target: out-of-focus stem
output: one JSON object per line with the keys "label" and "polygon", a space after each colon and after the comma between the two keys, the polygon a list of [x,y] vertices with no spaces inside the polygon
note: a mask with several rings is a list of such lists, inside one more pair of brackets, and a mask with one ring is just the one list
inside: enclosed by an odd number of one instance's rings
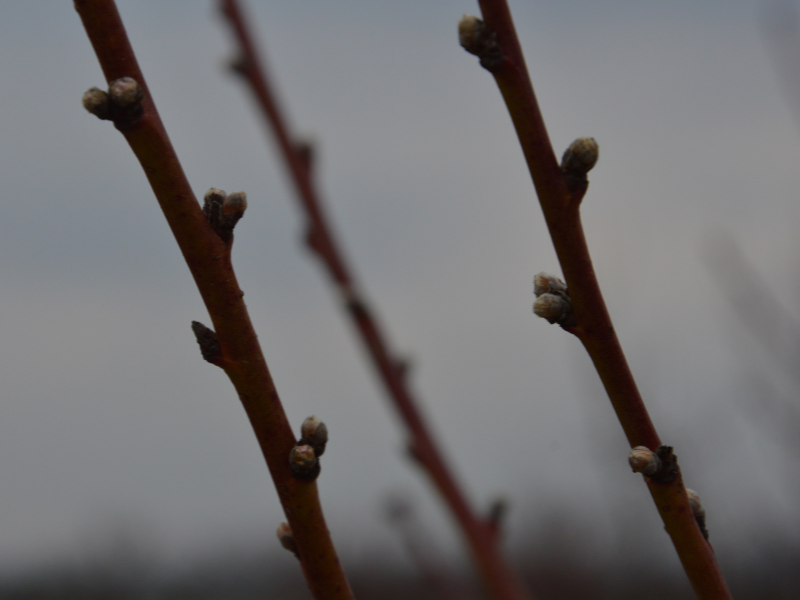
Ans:
{"label": "out-of-focus stem", "polygon": [[[519,139],[569,291],[576,325],[570,329],[583,343],[597,370],[631,446],[643,446],[655,450],[661,442],[644,404],[617,337],[597,281],[580,219],[579,206],[585,189],[572,193],[565,182],[540,112],[506,0],[478,0],[486,24],[496,35],[500,58],[487,67],[494,77],[507,106]],[[679,470],[676,478],[668,483],[647,479],[649,489],[696,594],[702,599],[727,599],[731,597],[717,564],[712,547],[705,539],[692,514]]]}
{"label": "out-of-focus stem", "polygon": [[230,261],[229,248],[212,229],[201,209],[186,178],[159,116],[139,67],[113,0],[75,0],[75,5],[108,82],[128,77],[138,82],[144,92],[143,115],[135,123],[120,129],[140,163],[144,171],[189,267],[208,310],[219,340],[221,358],[219,362],[233,383],[253,427],[296,541],[303,571],[315,598],[329,600],[352,600],[353,596],[340,564],[325,522],[314,481],[302,481],[292,475],[288,458],[296,441],[281,404],[251,323]]}
{"label": "out-of-focus stem", "polygon": [[435,440],[405,379],[402,364],[394,355],[372,311],[358,292],[359,288],[336,242],[312,178],[312,165],[293,138],[286,120],[274,96],[237,0],[221,0],[222,10],[232,26],[242,59],[237,63],[256,97],[258,104],[274,134],[297,193],[297,197],[308,220],[308,243],[321,259],[342,296],[354,327],[358,332],[391,399],[406,425],[413,455],[429,476],[462,529],[487,592],[496,600],[522,600],[530,597],[522,584],[501,556],[495,526],[489,519],[482,519],[474,513],[437,446]]}

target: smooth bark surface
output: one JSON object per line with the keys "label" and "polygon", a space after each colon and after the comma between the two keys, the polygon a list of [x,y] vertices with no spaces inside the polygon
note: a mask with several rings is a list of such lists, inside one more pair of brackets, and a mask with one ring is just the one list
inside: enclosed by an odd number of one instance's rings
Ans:
{"label": "smooth bark surface", "polygon": [[296,440],[283,409],[248,315],[230,260],[230,249],[211,228],[193,193],[167,135],[137,62],[113,0],[76,0],[75,4],[108,82],[128,76],[137,81],[144,91],[143,116],[139,121],[121,130],[144,171],[194,278],[209,313],[220,344],[221,358],[218,362],[232,381],[252,425],[293,533],[306,579],[315,598],[329,600],[353,600],[352,594],[340,564],[323,516],[315,481],[300,481],[292,475],[288,458]]}
{"label": "smooth bark surface", "polygon": [[[506,0],[478,0],[485,23],[495,34],[502,58],[489,68],[505,101],[519,139],[570,294],[576,326],[569,328],[582,342],[594,364],[631,446],[643,446],[655,451],[662,443],[649,416],[617,337],[596,278],[582,226],[579,209],[584,191],[574,196],[568,188],[550,142],[528,73]],[[679,470],[676,478],[669,483],[661,483],[645,477],[651,494],[697,596],[702,599],[730,599],[730,593],[718,567],[712,547],[705,539],[692,514]]]}

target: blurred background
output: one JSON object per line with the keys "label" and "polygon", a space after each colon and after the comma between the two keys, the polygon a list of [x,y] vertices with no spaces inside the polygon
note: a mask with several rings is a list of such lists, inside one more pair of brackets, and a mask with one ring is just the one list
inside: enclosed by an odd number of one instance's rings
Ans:
{"label": "blurred background", "polygon": [[[136,160],[118,132],[81,109],[81,93],[106,82],[70,1],[0,4],[0,174],[4,199],[0,239],[0,598],[309,598],[294,557],[278,547],[274,532],[283,515],[247,419],[225,375],[202,360],[189,325],[208,316]],[[629,472],[626,440],[586,355],[574,337],[532,316],[532,275],[559,270],[513,129],[493,80],[457,43],[456,24],[462,14],[479,12],[474,1],[247,2],[281,98],[297,130],[317,143],[320,185],[354,267],[396,346],[413,361],[413,385],[475,507],[486,511],[498,497],[509,501],[504,546],[540,598],[684,598],[692,594],[642,480]],[[751,0],[690,2],[542,0],[510,3],[537,94],[557,153],[578,136],[595,136],[601,151],[582,210],[587,237],[612,316],[658,430],[680,457],[685,479],[703,498],[712,542],[736,598],[796,598],[800,557],[798,451],[800,371],[798,188],[800,177],[800,37],[795,3]],[[291,423],[313,414],[327,422],[331,437],[319,485],[330,528],[360,598],[439,597],[423,566],[468,599],[481,597],[454,525],[406,454],[403,431],[346,323],[319,265],[300,244],[304,226],[286,176],[243,84],[225,70],[235,47],[213,1],[117,1],[160,113],[198,197],[210,187],[247,191],[251,207],[237,229],[233,263]]]}

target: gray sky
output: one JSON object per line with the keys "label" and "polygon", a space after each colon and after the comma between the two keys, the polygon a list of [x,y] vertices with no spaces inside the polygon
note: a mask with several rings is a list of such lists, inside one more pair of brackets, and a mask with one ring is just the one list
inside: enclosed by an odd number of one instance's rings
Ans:
{"label": "gray sky", "polygon": [[[349,255],[398,347],[414,359],[413,382],[476,506],[486,507],[498,493],[511,499],[510,536],[554,506],[583,515],[604,544],[635,518],[673,556],[642,482],[627,471],[625,438],[577,340],[531,315],[533,273],[559,271],[514,133],[493,80],[456,42],[456,24],[462,13],[477,13],[473,2],[321,2],[249,3],[281,95],[296,127],[320,143],[320,180]],[[282,512],[236,394],[222,373],[202,361],[190,330],[191,320],[209,320],[136,160],[114,127],[85,114],[79,103],[84,90],[104,80],[70,1],[0,4],[0,170],[5,200],[0,243],[0,572],[90,550],[118,527],[129,528],[172,560],[226,540],[271,538]],[[701,492],[717,548],[742,547],[765,521],[779,527],[796,520],[797,470],[775,456],[786,450],[769,397],[796,395],[796,387],[739,324],[702,258],[720,236],[730,236],[788,310],[797,316],[800,135],[763,35],[761,2],[550,1],[511,4],[552,142],[559,152],[578,136],[593,135],[602,149],[584,205],[585,227],[606,299],[661,436],[678,449],[688,485]],[[443,548],[455,548],[454,534],[419,474],[403,458],[403,435],[316,265],[299,244],[302,225],[284,175],[242,85],[222,71],[233,45],[211,2],[129,0],[118,3],[155,101],[198,196],[212,186],[248,192],[251,208],[238,227],[233,260],[263,347],[292,424],[313,413],[325,420],[332,435],[319,487],[334,537],[351,561],[379,551],[401,554],[381,512],[388,494],[408,489]]]}

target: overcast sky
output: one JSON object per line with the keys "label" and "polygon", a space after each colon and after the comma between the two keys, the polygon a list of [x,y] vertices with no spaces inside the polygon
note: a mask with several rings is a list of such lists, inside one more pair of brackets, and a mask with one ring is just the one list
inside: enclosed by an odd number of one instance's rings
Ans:
{"label": "overcast sky", "polygon": [[[513,129],[493,80],[456,42],[460,15],[479,11],[474,2],[305,1],[248,3],[276,82],[296,129],[319,143],[319,179],[349,257],[397,346],[414,361],[413,383],[475,505],[483,509],[499,494],[511,499],[511,538],[556,506],[588,519],[605,545],[636,519],[670,558],[673,554],[642,481],[627,470],[625,438],[577,340],[531,315],[533,273],[559,270]],[[4,201],[0,234],[0,572],[93,548],[118,528],[133,530],[165,557],[174,560],[225,541],[270,539],[283,516],[253,435],[228,379],[201,359],[189,323],[209,319],[134,156],[114,127],[87,114],[80,106],[82,91],[105,81],[70,1],[0,4],[0,169]],[[544,0],[511,4],[550,136],[559,153],[577,136],[595,136],[601,152],[583,208],[588,239],[610,310],[661,437],[676,447],[688,485],[701,492],[716,548],[742,548],[764,524],[797,530],[797,474],[781,424],[792,423],[778,399],[796,396],[797,386],[747,331],[709,270],[714,250],[734,242],[789,314],[798,315],[800,142],[790,80],[779,69],[800,64],[781,54],[789,14],[754,0],[689,2]],[[163,120],[198,197],[210,187],[247,191],[251,207],[237,229],[233,263],[289,418],[296,427],[311,413],[323,418],[331,433],[319,486],[334,538],[349,561],[381,552],[402,554],[383,514],[386,497],[401,490],[412,497],[443,548],[454,548],[456,538],[421,475],[404,459],[402,430],[340,313],[321,270],[299,244],[303,225],[284,173],[243,86],[223,70],[233,46],[212,2],[120,0],[120,11]]]}

